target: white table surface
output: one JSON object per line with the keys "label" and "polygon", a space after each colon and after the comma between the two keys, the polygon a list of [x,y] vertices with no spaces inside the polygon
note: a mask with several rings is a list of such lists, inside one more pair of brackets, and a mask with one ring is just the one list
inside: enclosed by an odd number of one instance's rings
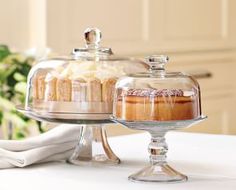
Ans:
{"label": "white table surface", "polygon": [[140,169],[148,163],[148,155],[147,148],[150,138],[149,134],[145,133],[119,137],[114,137],[109,139],[111,145],[115,153],[121,158],[122,162],[120,165],[112,166],[102,166],[98,167],[84,166],[77,166],[64,163],[51,163],[36,165],[25,168],[19,168],[0,170],[0,190],[18,190],[22,189],[27,190],[55,190],[85,190],[89,189],[110,190],[126,189],[145,190],[159,190],[194,190],[198,189],[205,190],[236,190],[236,136],[211,135],[176,132],[171,132],[167,134],[167,140],[169,147],[168,158],[169,164],[176,169],[189,176],[189,182],[171,184],[145,183],[135,183],[127,180],[128,175]]}

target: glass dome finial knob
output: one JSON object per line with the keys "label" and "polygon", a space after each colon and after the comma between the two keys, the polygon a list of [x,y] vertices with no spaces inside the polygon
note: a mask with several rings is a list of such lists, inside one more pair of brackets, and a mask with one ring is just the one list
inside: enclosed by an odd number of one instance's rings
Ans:
{"label": "glass dome finial knob", "polygon": [[145,58],[146,63],[150,66],[150,70],[164,70],[164,65],[169,61],[169,57],[165,55],[152,55]]}
{"label": "glass dome finial knob", "polygon": [[101,31],[97,28],[88,28],[84,31],[84,35],[87,47],[96,48],[98,48],[102,37]]}
{"label": "glass dome finial knob", "polygon": [[145,59],[147,63],[167,63],[169,61],[169,57],[165,55],[152,55],[145,58]]}

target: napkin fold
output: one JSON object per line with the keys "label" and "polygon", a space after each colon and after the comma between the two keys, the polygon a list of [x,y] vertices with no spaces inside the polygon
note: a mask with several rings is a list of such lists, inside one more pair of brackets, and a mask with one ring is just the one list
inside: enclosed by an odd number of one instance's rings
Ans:
{"label": "napkin fold", "polygon": [[60,125],[38,136],[29,138],[24,140],[0,140],[0,168],[23,167],[36,163],[40,163],[44,162],[65,160],[69,158],[72,154],[78,142],[80,134],[80,127],[77,125]]}

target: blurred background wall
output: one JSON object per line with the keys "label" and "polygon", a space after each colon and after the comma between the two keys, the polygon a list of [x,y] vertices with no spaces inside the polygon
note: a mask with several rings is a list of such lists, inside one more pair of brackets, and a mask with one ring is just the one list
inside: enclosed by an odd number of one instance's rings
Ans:
{"label": "blurred background wall", "polygon": [[[167,69],[174,70],[185,71],[195,75],[200,83],[202,92],[203,113],[209,116],[208,120],[202,124],[192,127],[191,131],[199,132],[229,134],[236,134],[236,84],[235,80],[236,66],[236,0],[118,0],[26,0],[0,0],[1,7],[0,16],[0,42],[21,51],[31,48],[44,48],[48,47],[58,54],[69,54],[74,47],[80,47],[84,45],[83,36],[84,29],[90,26],[97,26],[102,32],[103,36],[102,45],[112,47],[115,54],[142,57],[146,55],[163,53],[170,56],[171,60]],[[111,129],[111,134],[122,134],[128,131],[122,128]]]}

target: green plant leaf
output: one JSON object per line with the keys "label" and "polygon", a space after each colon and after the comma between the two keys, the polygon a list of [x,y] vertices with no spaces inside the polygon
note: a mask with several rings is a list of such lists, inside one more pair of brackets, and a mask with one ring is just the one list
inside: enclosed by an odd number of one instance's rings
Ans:
{"label": "green plant leaf", "polygon": [[2,72],[0,78],[1,82],[2,81],[8,80],[7,79],[11,74],[13,74],[17,67],[16,65],[12,65],[11,67],[5,67],[5,72]]}
{"label": "green plant leaf", "polygon": [[8,56],[7,56],[1,61],[7,64],[12,64],[10,65],[15,64],[19,64],[24,63],[27,59],[24,55],[17,53],[11,53],[13,54],[8,54]]}
{"label": "green plant leaf", "polygon": [[10,50],[9,50],[8,46],[4,45],[0,45],[0,61],[1,61],[6,57],[11,54]]}
{"label": "green plant leaf", "polygon": [[27,87],[27,86],[26,82],[20,82],[16,83],[16,84],[14,88],[15,91],[25,95]]}
{"label": "green plant leaf", "polygon": [[[41,125],[37,122],[29,118],[18,112],[15,108],[15,104],[20,104],[24,103],[25,99],[27,76],[33,64],[34,60],[32,57],[26,57],[26,55],[18,53],[12,53],[6,45],[0,45],[0,121],[1,127],[4,133],[5,138],[9,138],[18,139],[25,138],[29,133],[29,127],[33,126],[38,128],[42,133],[43,131]],[[9,124],[12,126],[13,132],[12,134],[8,134],[12,132],[9,130]]]}
{"label": "green plant leaf", "polygon": [[0,97],[0,109],[4,111],[4,110],[8,111],[6,110],[15,110],[15,107],[13,103],[12,102],[8,100],[3,98],[4,97]]}
{"label": "green plant leaf", "polygon": [[18,72],[16,72],[15,74],[14,72],[13,78],[17,81],[26,81],[26,76],[25,76],[22,74]]}

